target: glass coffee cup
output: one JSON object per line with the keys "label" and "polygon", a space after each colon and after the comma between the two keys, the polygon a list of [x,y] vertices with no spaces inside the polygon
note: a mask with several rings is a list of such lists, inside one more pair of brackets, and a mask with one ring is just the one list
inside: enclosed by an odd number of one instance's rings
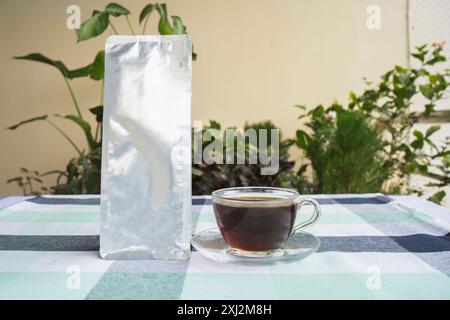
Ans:
{"label": "glass coffee cup", "polygon": [[[234,254],[249,256],[260,256],[271,255],[283,247],[286,241],[296,233],[316,223],[320,217],[321,211],[319,204],[311,198],[301,197],[299,193],[294,190],[270,187],[236,187],[216,190],[212,194],[212,199],[215,216],[221,235]],[[304,222],[295,223],[297,215],[303,205],[311,205],[315,208],[312,216]]]}

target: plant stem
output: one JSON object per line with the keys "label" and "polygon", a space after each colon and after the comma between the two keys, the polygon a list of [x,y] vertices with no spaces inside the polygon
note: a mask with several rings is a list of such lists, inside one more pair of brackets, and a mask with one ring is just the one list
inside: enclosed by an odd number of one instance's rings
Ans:
{"label": "plant stem", "polygon": [[52,126],[65,137],[68,141],[76,150],[80,155],[82,154],[81,150],[77,147],[73,140],[66,134],[56,125],[52,122],[50,120],[46,119],[45,121],[46,121]]}
{"label": "plant stem", "polygon": [[149,21],[149,16],[147,16],[147,18],[145,20],[143,27],[142,34],[145,34],[145,30],[147,25],[148,19]]}
{"label": "plant stem", "polygon": [[31,194],[33,193],[33,189],[32,185],[31,180],[28,176],[27,178],[27,182],[29,187],[29,193]]}
{"label": "plant stem", "polygon": [[97,142],[99,141],[97,141],[98,137],[99,129],[100,125],[101,124],[97,123],[96,128],[94,140]]}
{"label": "plant stem", "polygon": [[418,171],[413,173],[426,177],[432,178],[432,179],[444,182],[448,181],[449,178],[448,177],[433,173],[429,172],[426,172],[426,173]]}
{"label": "plant stem", "polygon": [[64,79],[69,90],[73,101],[77,112],[79,117],[83,119],[78,103],[75,96],[72,88],[69,82],[65,77]]}
{"label": "plant stem", "polygon": [[127,14],[125,17],[129,26],[130,29],[133,35],[136,35],[136,33],[135,33],[133,28],[129,19],[129,17]]}
{"label": "plant stem", "polygon": [[113,30],[113,32],[116,34],[114,35],[118,35],[118,33],[111,21],[109,21],[109,24]]}

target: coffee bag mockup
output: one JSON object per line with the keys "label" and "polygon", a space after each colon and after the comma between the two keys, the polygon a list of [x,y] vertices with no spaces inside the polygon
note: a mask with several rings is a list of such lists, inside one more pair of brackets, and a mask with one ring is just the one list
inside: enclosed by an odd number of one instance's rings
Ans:
{"label": "coffee bag mockup", "polygon": [[172,35],[168,36],[112,36],[107,39],[105,50],[104,110],[102,154],[100,255],[104,258],[113,260],[132,259],[187,259],[190,254],[191,220],[191,110],[192,44],[188,35]]}

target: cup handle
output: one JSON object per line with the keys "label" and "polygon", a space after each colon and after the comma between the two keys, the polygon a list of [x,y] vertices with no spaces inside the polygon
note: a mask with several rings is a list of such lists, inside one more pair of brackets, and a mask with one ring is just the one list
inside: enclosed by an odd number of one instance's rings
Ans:
{"label": "cup handle", "polygon": [[321,210],[319,205],[318,202],[313,199],[309,198],[304,198],[298,203],[298,207],[297,212],[298,214],[303,204],[309,204],[313,206],[314,206],[314,212],[312,216],[307,220],[301,223],[296,224],[293,229],[291,236],[297,232],[302,230],[316,223],[320,217],[321,215]]}

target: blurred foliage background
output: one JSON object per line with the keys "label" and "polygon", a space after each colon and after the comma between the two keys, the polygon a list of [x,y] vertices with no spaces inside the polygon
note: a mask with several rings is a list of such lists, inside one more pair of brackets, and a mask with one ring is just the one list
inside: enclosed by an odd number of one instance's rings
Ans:
{"label": "blurred foliage background", "polygon": [[[328,106],[320,105],[312,109],[301,105],[294,106],[299,110],[298,128],[295,137],[280,137],[280,171],[274,175],[264,176],[260,174],[261,164],[193,164],[193,194],[208,194],[219,188],[235,186],[261,185],[294,188],[303,193],[355,193],[378,192],[401,194],[406,193],[423,194],[427,187],[439,189],[428,198],[438,204],[445,195],[444,187],[449,185],[450,167],[449,137],[438,143],[432,141],[431,136],[440,130],[440,126],[433,126],[422,132],[414,128],[420,117],[428,117],[433,114],[436,103],[445,96],[449,86],[449,71],[433,72],[430,67],[447,63],[440,44],[418,46],[411,56],[419,62],[419,68],[396,66],[384,73],[376,84],[366,81],[364,90],[360,93],[350,92],[348,103],[335,102]],[[19,175],[9,178],[7,182],[17,184],[24,194],[54,193],[61,194],[100,193],[102,103],[88,109],[97,121],[95,128],[87,121],[70,82],[77,78],[89,78],[95,81],[103,81],[104,67],[104,51],[99,51],[90,64],[71,70],[61,61],[52,59],[40,53],[32,53],[14,58],[43,63],[58,70],[73,101],[73,114],[35,116],[8,127],[11,131],[38,121],[47,123],[66,139],[77,155],[69,160],[65,168],[58,168],[43,173],[21,167]],[[149,4],[143,7],[139,15],[140,31],[135,30],[129,20],[130,11],[122,5],[111,3],[101,10],[95,10],[76,32],[78,42],[95,38],[110,28],[115,34],[120,33],[114,26],[114,19],[125,19],[132,34],[144,33],[149,19],[156,15],[158,21],[158,30],[161,35],[188,33],[180,17],[169,15],[165,4]],[[63,121],[70,121],[77,125],[85,137],[88,149],[80,148],[65,131]],[[433,182],[421,188],[409,185],[411,174],[418,174],[433,178]],[[273,129],[279,127],[270,121],[244,124],[244,129]],[[296,148],[302,150],[303,155],[298,164],[289,158],[289,152]],[[41,177],[56,175],[56,184],[46,187]],[[202,130],[223,129],[218,121],[211,121]],[[423,105],[413,111],[411,107],[419,95]],[[246,142],[245,149],[260,152],[257,145]],[[203,149],[212,141],[204,141]],[[194,52],[193,61],[198,56]]]}

